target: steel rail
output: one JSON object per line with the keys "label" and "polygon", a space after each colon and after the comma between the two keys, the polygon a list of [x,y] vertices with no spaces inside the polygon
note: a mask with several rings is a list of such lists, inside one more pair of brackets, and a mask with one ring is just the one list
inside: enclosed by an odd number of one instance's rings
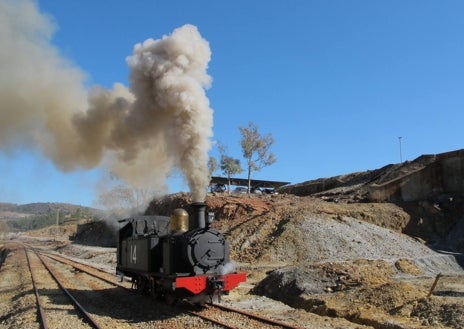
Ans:
{"label": "steel rail", "polygon": [[110,274],[95,267],[77,262],[64,257],[55,255],[48,253],[43,253],[44,255],[45,256],[63,264],[69,265],[70,266],[77,270],[81,271],[89,275],[99,279],[105,282],[118,287],[128,290],[133,290],[117,282],[108,279],[104,277],[94,273],[93,273],[85,268],[87,268],[106,274]]}
{"label": "steel rail", "polygon": [[215,324],[222,326],[225,328],[230,329],[237,329],[237,327],[232,326],[226,323],[209,317],[198,313],[199,312],[195,312],[189,311],[188,313],[192,315],[208,321]]}
{"label": "steel rail", "polygon": [[27,249],[23,246],[27,261],[28,266],[31,276],[33,288],[35,293],[38,312],[38,316],[40,320],[41,327],[44,329],[48,329],[48,325],[46,320],[45,315],[42,304],[40,300],[38,289],[36,284],[36,280],[35,276],[34,271],[32,267]]}
{"label": "steel rail", "polygon": [[[50,258],[61,263],[71,266],[76,269],[111,284],[122,288],[126,290],[132,291],[132,290],[116,282],[107,279],[101,276],[91,272],[86,269],[86,267],[103,273],[108,274],[108,273],[101,270],[90,265],[83,264],[67,258],[49,253],[44,253],[46,257]],[[273,325],[282,327],[288,329],[303,329],[300,327],[294,326],[283,322],[262,317],[258,315],[238,309],[228,307],[218,304],[207,303],[207,305],[211,307],[215,307],[226,311],[238,313],[261,322]],[[194,312],[188,312],[193,315],[201,318],[229,329],[233,329],[237,328],[228,324],[201,314]]]}
{"label": "steel rail", "polygon": [[[44,252],[46,253],[41,252],[47,257],[64,264],[71,266],[76,269],[96,278],[100,279],[106,282],[129,291],[133,292],[133,289],[128,288],[116,282],[114,282],[89,271],[85,268],[87,267],[102,273],[109,274],[101,270],[90,265],[83,264],[67,258],[49,253],[50,252]],[[236,329],[236,327],[231,326],[228,324],[212,318],[207,317],[207,316],[196,313],[197,312],[188,311],[187,313],[197,317],[202,318],[202,319],[221,326],[228,329]]]}
{"label": "steel rail", "polygon": [[280,326],[287,329],[302,329],[302,327],[295,326],[290,324],[286,323],[276,320],[274,320],[257,315],[250,312],[225,306],[219,304],[211,303],[206,304],[210,307],[215,308],[213,307],[218,308],[226,311],[238,313],[249,317],[258,321],[277,326]]}
{"label": "steel rail", "polygon": [[62,291],[66,294],[75,306],[81,313],[84,317],[84,318],[93,328],[98,329],[102,329],[102,328],[85,309],[72,295],[62,284],[59,280],[55,273],[53,271],[46,263],[43,259],[41,255],[35,250],[33,250],[39,259],[47,270],[58,285]]}
{"label": "steel rail", "polygon": [[[90,272],[85,268],[90,268],[95,271],[104,273],[105,274],[110,274],[90,265],[80,263],[70,259],[60,256],[49,253],[40,252],[45,256],[63,264],[69,265],[76,269],[94,277],[104,281],[115,286],[117,286],[126,290],[132,291],[132,290],[116,282],[107,279],[97,274]],[[288,329],[303,329],[300,327],[291,325],[280,321],[267,318],[245,311],[225,306],[218,304],[211,303],[207,303],[208,306],[214,308],[218,308],[226,311],[233,312],[240,314],[258,321],[272,325],[277,326]],[[195,312],[189,312],[188,313],[201,318],[208,321],[219,325],[229,329],[233,329],[237,328],[226,323]]]}

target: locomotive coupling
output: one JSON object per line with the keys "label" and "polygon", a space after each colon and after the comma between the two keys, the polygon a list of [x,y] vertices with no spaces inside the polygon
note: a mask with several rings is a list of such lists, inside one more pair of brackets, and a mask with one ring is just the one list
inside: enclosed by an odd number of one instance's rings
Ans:
{"label": "locomotive coupling", "polygon": [[215,294],[216,292],[218,300],[219,303],[221,299],[221,295],[223,292],[225,284],[224,285],[224,280],[216,278],[217,277],[213,277],[209,278],[207,283],[208,287],[208,291],[209,290],[211,295]]}
{"label": "locomotive coupling", "polygon": [[221,292],[224,288],[224,280],[216,277],[210,277],[208,280],[208,289],[211,291],[217,291]]}

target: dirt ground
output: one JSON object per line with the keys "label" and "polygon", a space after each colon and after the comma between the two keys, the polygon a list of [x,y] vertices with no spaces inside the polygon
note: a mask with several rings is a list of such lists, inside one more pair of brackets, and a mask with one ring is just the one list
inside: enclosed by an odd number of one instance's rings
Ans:
{"label": "dirt ground", "polygon": [[[249,272],[250,294],[268,297],[282,302],[294,308],[325,316],[345,319],[353,323],[367,325],[377,328],[464,328],[464,276],[462,258],[453,255],[438,253],[425,244],[423,240],[402,233],[411,221],[412,215],[397,205],[388,203],[343,203],[327,202],[319,198],[294,196],[289,194],[252,196],[240,195],[209,195],[206,200],[209,209],[215,213],[217,220],[214,225],[227,235],[231,242],[232,258],[241,266]],[[187,195],[176,195],[167,200],[152,203],[147,213],[169,213],[173,207],[184,206],[190,202]],[[431,288],[438,273],[442,275],[432,293]]]}
{"label": "dirt ground", "polygon": [[[328,202],[318,198],[282,194],[272,195],[224,195],[208,195],[206,200],[209,210],[215,213],[216,220],[213,225],[226,235],[231,245],[231,257],[235,262],[236,268],[248,272],[248,281],[225,298],[224,302],[235,306],[272,314],[281,319],[292,319],[306,328],[464,328],[464,276],[462,259],[456,252],[439,253],[428,246],[423,239],[402,233],[410,224],[412,216],[401,207],[387,203],[342,203]],[[115,267],[115,249],[84,246],[67,241],[67,235],[73,232],[66,231],[58,245],[51,242],[49,248],[94,263],[110,270]],[[152,203],[147,210],[147,214],[169,215],[172,210],[181,206],[187,206],[191,201],[187,194],[177,194]],[[97,234],[108,234],[94,229],[90,230],[94,241]],[[49,234],[45,231],[34,233],[35,238]],[[439,274],[438,281],[433,289],[434,282]],[[113,225],[100,225],[97,227],[110,227]]]}

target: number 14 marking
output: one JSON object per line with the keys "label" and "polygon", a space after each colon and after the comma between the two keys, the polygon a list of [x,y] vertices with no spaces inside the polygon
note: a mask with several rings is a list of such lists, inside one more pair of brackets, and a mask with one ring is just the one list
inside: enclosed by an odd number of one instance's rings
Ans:
{"label": "number 14 marking", "polygon": [[131,248],[130,253],[130,263],[135,264],[136,264],[137,257],[136,250],[136,245],[131,245],[130,250]]}

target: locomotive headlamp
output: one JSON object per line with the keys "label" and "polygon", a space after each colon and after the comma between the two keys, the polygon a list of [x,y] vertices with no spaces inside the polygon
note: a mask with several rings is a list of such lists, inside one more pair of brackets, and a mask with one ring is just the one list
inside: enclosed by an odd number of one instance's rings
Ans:
{"label": "locomotive headlamp", "polygon": [[215,218],[215,216],[213,212],[208,212],[208,216],[207,220],[208,224],[212,224]]}
{"label": "locomotive headlamp", "polygon": [[170,219],[170,229],[171,233],[175,234],[176,233],[183,233],[188,231],[189,227],[189,216],[186,210],[185,210],[181,208],[176,208],[173,212]]}

